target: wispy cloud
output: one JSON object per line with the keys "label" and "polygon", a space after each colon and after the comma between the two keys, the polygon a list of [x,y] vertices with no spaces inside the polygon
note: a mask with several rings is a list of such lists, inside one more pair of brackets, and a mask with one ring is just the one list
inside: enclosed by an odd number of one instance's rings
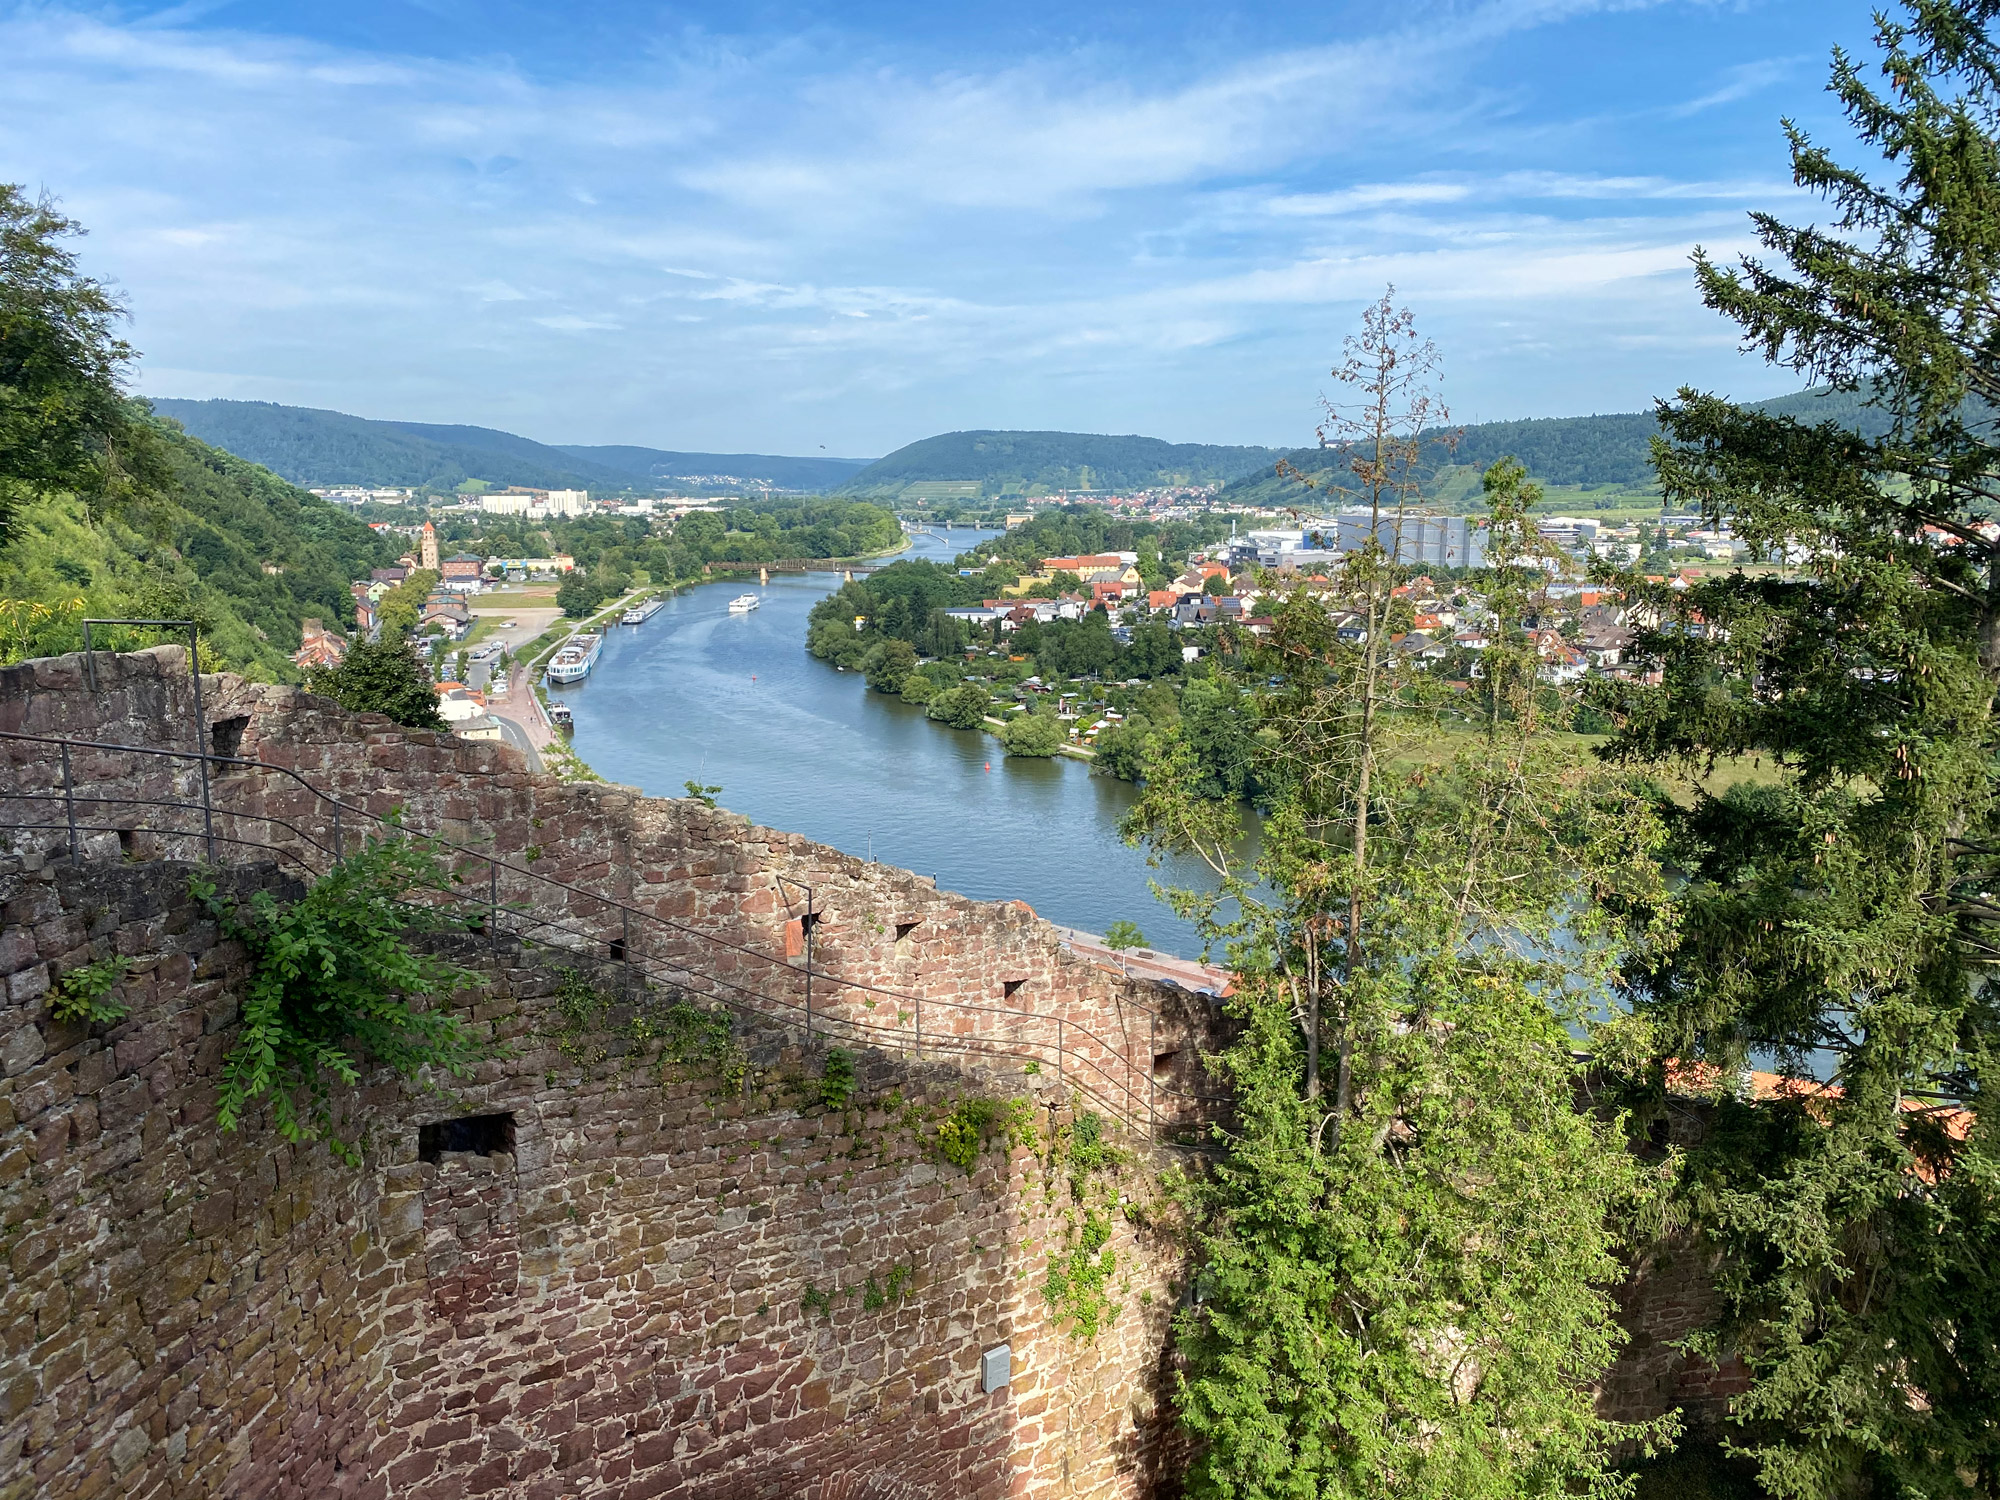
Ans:
{"label": "wispy cloud", "polygon": [[[1536,129],[1607,112],[1491,69],[1490,58],[1560,48],[1570,26],[1658,28],[1678,6],[1580,0],[1435,0],[1383,26],[1336,36],[1302,10],[1297,41],[1162,59],[1106,44],[966,56],[949,72],[885,34],[646,33],[594,69],[528,67],[496,47],[445,56],[226,29],[234,8],[183,5],[139,21],[36,3],[0,11],[11,107],[0,115],[0,177],[52,188],[95,232],[88,261],[130,294],[150,389],[162,394],[254,394],[385,415],[487,422],[566,441],[648,441],[674,447],[883,449],[938,428],[1014,424],[1149,430],[1220,440],[1282,440],[1305,420],[1318,371],[1358,303],[1393,278],[1430,316],[1482,401],[1550,411],[1611,383],[1637,399],[1681,380],[1660,351],[1685,350],[1710,373],[1727,357],[1685,286],[1688,248],[1740,239],[1742,203],[1782,201],[1789,186],[1736,151],[1673,160],[1643,135],[1544,152]],[[1759,35],[1702,97],[1620,98],[1620,108],[1706,123],[1786,78]]]}

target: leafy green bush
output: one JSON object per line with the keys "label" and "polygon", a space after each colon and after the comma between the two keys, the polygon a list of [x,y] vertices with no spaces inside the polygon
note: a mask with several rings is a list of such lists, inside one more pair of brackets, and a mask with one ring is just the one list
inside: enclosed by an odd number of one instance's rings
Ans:
{"label": "leafy green bush", "polygon": [[1136,924],[1126,919],[1120,919],[1110,924],[1104,936],[1105,945],[1114,950],[1124,950],[1146,947],[1145,935]]}
{"label": "leafy green bush", "polygon": [[129,971],[131,960],[121,956],[113,956],[68,970],[56,983],[51,1002],[52,1013],[58,1021],[108,1024],[122,1019],[130,1012],[127,1006],[108,997]]}
{"label": "leafy green bush", "polygon": [[961,1101],[938,1128],[937,1148],[942,1158],[971,1174],[980,1153],[992,1137],[1003,1136],[1011,1144],[1023,1143],[1031,1136],[1033,1116],[1032,1108],[1025,1100],[1000,1100],[988,1098],[972,1098]]}
{"label": "leafy green bush", "polygon": [[224,1057],[217,1124],[232,1132],[252,1105],[267,1101],[280,1134],[291,1141],[324,1140],[341,1159],[358,1165],[359,1151],[333,1136],[329,1093],[334,1083],[354,1084],[367,1063],[387,1066],[408,1082],[430,1067],[460,1078],[496,1051],[455,1015],[411,1002],[449,997],[473,986],[477,976],[440,958],[414,952],[405,940],[410,933],[452,929],[464,925],[413,897],[450,892],[455,880],[432,841],[397,836],[369,840],[361,850],[339,861],[298,900],[285,905],[265,889],[232,910],[220,900],[212,878],[196,874],[189,886],[229,935],[246,945],[254,965],[237,1038]]}
{"label": "leafy green bush", "polygon": [[843,1110],[852,1096],[856,1082],[856,1074],[852,1054],[842,1048],[831,1048],[827,1053],[822,1075],[818,1083],[819,1100],[828,1109],[834,1111]]}

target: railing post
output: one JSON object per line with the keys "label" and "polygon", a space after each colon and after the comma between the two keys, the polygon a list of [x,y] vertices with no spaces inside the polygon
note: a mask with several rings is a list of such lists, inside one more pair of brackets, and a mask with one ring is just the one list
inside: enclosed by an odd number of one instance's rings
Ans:
{"label": "railing post", "polygon": [[337,800],[333,800],[332,807],[333,852],[336,860],[343,858],[342,837],[342,831],[340,817],[340,806]]}
{"label": "railing post", "polygon": [[78,860],[79,842],[73,792],[69,741],[64,740],[61,745],[61,765],[70,857],[72,861]]}
{"label": "railing post", "polygon": [[621,952],[623,959],[622,979],[623,999],[629,1004],[632,991],[632,971],[633,963],[631,947],[630,908],[621,904]]}
{"label": "railing post", "polygon": [[193,689],[196,736],[196,750],[199,757],[204,822],[206,861],[212,865],[215,860],[215,844],[209,763],[211,747],[209,741],[201,690],[197,627],[191,622],[189,626],[190,664]]}
{"label": "railing post", "polygon": [[1059,1014],[1058,1021],[1057,1066],[1059,1091],[1063,1088],[1065,1075],[1064,1069],[1065,1061],[1064,1017]]}
{"label": "railing post", "polygon": [[816,925],[813,894],[808,887],[808,905],[803,924],[804,929],[805,983],[805,1004],[808,1051],[813,1046],[814,1024],[812,1001],[812,988],[814,953],[814,929]]}
{"label": "railing post", "polygon": [[500,945],[498,920],[499,906],[497,895],[498,863],[489,856],[489,917],[488,926],[490,943],[496,950]]}
{"label": "railing post", "polygon": [[922,1055],[921,1008],[921,995],[914,996],[915,1010],[915,1051],[917,1060],[921,1061]]}

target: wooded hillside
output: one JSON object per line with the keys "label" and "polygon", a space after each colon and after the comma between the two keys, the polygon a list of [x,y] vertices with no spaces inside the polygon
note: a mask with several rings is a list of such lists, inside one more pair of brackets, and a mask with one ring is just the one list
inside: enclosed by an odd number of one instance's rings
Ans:
{"label": "wooded hillside", "polygon": [[1044,495],[1063,490],[1129,488],[1220,483],[1267,468],[1279,455],[1279,449],[1170,443],[1158,438],[1032,431],[1017,432],[976,430],[943,434],[909,444],[868,466],[843,487],[847,493],[893,497],[912,484],[961,482],[987,497]]}

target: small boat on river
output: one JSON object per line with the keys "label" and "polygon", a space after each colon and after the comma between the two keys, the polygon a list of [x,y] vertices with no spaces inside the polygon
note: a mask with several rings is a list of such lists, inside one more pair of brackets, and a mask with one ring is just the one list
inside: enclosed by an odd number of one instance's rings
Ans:
{"label": "small boat on river", "polygon": [[753,593],[746,593],[733,599],[729,606],[729,611],[733,613],[747,613],[760,607],[761,597]]}

